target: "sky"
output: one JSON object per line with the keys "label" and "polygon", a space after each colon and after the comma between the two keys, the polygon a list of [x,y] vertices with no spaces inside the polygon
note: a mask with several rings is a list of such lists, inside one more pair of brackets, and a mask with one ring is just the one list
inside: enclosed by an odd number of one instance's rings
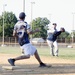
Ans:
{"label": "sky", "polygon": [[[73,30],[75,30],[74,20],[75,8],[75,0],[25,0],[25,6],[26,20],[29,24],[30,23],[32,19],[39,18],[37,17],[42,17],[42,18],[46,17],[50,20],[51,24],[50,25],[53,23],[57,23],[57,28],[59,31],[60,27],[64,27],[66,31],[71,32]],[[0,0],[0,16],[2,14],[3,10],[3,6],[4,6],[4,10],[6,11],[13,12],[17,17],[18,19],[19,13],[23,11],[23,0]],[[3,5],[7,4],[7,6],[6,6]],[[31,3],[34,2],[34,4]]]}

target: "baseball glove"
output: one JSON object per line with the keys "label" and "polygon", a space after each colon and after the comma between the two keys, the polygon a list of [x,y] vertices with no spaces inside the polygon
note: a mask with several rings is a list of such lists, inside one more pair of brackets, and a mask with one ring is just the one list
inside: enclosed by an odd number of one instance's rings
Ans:
{"label": "baseball glove", "polygon": [[62,26],[60,30],[63,32],[65,32],[65,30]]}

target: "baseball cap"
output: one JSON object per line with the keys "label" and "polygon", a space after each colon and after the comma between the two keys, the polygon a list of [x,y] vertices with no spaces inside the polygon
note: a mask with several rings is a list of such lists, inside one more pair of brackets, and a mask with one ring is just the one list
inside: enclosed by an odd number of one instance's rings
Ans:
{"label": "baseball cap", "polygon": [[54,25],[58,25],[55,23],[51,24]]}
{"label": "baseball cap", "polygon": [[19,15],[20,20],[21,19],[24,19],[26,15],[24,12],[21,12]]}

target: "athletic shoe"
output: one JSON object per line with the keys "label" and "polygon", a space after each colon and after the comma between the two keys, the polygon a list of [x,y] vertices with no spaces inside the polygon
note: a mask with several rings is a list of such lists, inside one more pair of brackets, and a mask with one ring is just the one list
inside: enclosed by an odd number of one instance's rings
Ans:
{"label": "athletic shoe", "polygon": [[13,59],[8,59],[8,62],[12,65],[10,66],[15,66],[14,62],[16,61]]}
{"label": "athletic shoe", "polygon": [[47,67],[47,65],[43,63],[42,64],[41,62],[39,67]]}
{"label": "athletic shoe", "polygon": [[54,55],[57,57],[58,57],[58,55]]}

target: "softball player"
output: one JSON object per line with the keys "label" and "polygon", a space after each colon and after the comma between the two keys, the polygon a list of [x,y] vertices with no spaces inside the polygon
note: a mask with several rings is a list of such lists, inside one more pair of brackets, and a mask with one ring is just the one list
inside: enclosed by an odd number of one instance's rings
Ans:
{"label": "softball player", "polygon": [[15,61],[19,60],[26,59],[30,58],[31,54],[32,56],[33,54],[39,63],[41,68],[42,67],[46,67],[46,63],[45,65],[41,60],[39,56],[36,48],[31,44],[30,43],[29,38],[29,34],[32,34],[36,32],[39,32],[39,30],[37,29],[33,31],[31,30],[29,25],[26,23],[28,22],[24,22],[26,16],[24,12],[21,12],[19,16],[20,20],[16,23],[14,27],[13,36],[17,36],[18,38],[18,42],[21,47],[24,51],[24,55],[19,56],[15,58],[12,58],[8,59],[8,62],[13,66],[15,66]]}
{"label": "softball player", "polygon": [[[58,56],[58,46],[57,41],[56,39],[53,43],[51,40],[47,40],[47,42],[50,48],[50,54],[53,56]],[[58,25],[55,23],[54,22],[50,28],[49,27],[48,34],[48,38],[52,38],[53,33],[56,32],[57,32],[56,26]]]}
{"label": "softball player", "polygon": [[[65,29],[63,28],[61,28],[60,31],[54,31],[54,33],[48,33],[47,42],[49,46],[51,51],[52,51],[52,56],[58,56],[58,48],[56,40],[57,40],[57,36],[58,36],[63,32],[65,32]],[[54,52],[54,48],[55,46],[55,50]]]}

